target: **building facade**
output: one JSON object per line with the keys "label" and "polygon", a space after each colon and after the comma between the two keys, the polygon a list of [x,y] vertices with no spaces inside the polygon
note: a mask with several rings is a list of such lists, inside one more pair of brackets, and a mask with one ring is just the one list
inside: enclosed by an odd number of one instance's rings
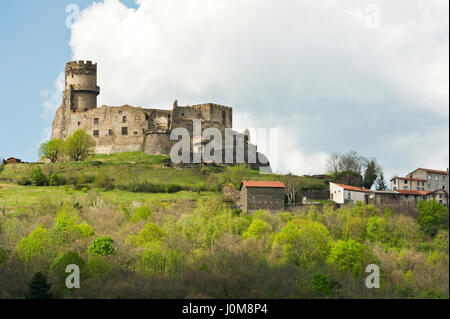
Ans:
{"label": "building facade", "polygon": [[448,167],[446,171],[422,168],[417,168],[417,169],[408,174],[407,177],[415,178],[419,178],[425,180],[426,190],[431,191],[438,189],[442,189],[448,191],[449,187],[449,176]]}
{"label": "building facade", "polygon": [[369,203],[368,202],[370,190],[358,187],[341,184],[335,183],[330,182],[330,199],[338,204],[346,204],[352,202],[356,202],[361,201],[365,203]]}
{"label": "building facade", "polygon": [[422,191],[426,190],[426,180],[421,178],[407,177],[395,177],[391,179],[391,189],[395,191],[396,190],[418,190],[418,191],[422,190]]}
{"label": "building facade", "polygon": [[243,211],[249,212],[253,212],[261,209],[272,212],[281,211],[284,209],[285,186],[282,182],[276,181],[249,181],[245,180],[241,182],[239,192],[240,190],[240,198],[238,204]]}

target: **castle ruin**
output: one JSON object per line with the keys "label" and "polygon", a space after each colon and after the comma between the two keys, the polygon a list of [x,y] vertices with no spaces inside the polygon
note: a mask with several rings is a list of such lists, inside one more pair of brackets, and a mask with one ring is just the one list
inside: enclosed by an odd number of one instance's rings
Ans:
{"label": "castle ruin", "polygon": [[[184,128],[192,133],[193,127],[193,120],[197,119],[201,120],[202,130],[212,127],[219,129],[224,137],[225,128],[232,128],[232,108],[212,103],[186,106],[178,106],[177,100],[173,104],[173,108],[168,110],[133,107],[128,105],[118,106],[105,106],[97,107],[97,97],[101,91],[97,83],[97,64],[90,61],[75,61],[66,63],[65,72],[65,86],[62,103],[56,112],[52,127],[52,139],[60,138],[64,140],[78,129],[83,129],[94,138],[97,144],[96,153],[108,154],[135,151],[142,151],[148,154],[156,154],[169,155],[171,147],[178,141],[170,141],[170,132],[176,128]],[[258,153],[258,161],[270,166],[264,155]],[[248,135],[245,140],[247,155],[249,147],[256,147],[248,142]]]}

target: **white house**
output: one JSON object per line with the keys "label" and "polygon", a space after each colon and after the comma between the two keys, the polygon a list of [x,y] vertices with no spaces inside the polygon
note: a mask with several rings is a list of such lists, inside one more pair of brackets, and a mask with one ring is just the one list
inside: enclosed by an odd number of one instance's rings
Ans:
{"label": "white house", "polygon": [[330,199],[335,202],[339,204],[343,204],[347,203],[351,201],[355,202],[360,201],[367,203],[368,201],[368,197],[370,190],[358,187],[334,183],[330,182]]}

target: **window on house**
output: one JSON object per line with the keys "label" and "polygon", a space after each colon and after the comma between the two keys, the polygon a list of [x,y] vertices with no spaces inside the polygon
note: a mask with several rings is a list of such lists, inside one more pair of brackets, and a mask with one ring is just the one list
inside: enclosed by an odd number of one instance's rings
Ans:
{"label": "window on house", "polygon": [[404,184],[407,184],[407,180],[404,180]]}
{"label": "window on house", "polygon": [[99,137],[99,131],[98,130],[94,130],[93,132],[93,136],[95,137]]}
{"label": "window on house", "polygon": [[128,128],[126,127],[122,127],[122,135],[128,135]]}
{"label": "window on house", "polygon": [[125,123],[126,123],[126,119],[127,121],[126,116],[123,116],[122,118],[122,122]]}
{"label": "window on house", "polygon": [[404,190],[408,190],[408,187],[406,186],[404,186]]}
{"label": "window on house", "polygon": [[98,125],[99,123],[99,118],[94,118],[94,125]]}
{"label": "window on house", "polygon": [[192,132],[193,128],[193,126],[191,125],[187,125],[187,130],[190,132]]}
{"label": "window on house", "polygon": [[429,173],[427,177],[429,178],[427,179],[432,179],[432,177]]}
{"label": "window on house", "polygon": [[435,178],[436,182],[437,181],[439,180],[439,176],[436,175]]}

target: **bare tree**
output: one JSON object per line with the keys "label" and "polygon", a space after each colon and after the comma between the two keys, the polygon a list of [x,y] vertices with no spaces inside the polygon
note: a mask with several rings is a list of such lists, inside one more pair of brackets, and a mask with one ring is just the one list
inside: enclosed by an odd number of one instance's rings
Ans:
{"label": "bare tree", "polygon": [[333,153],[331,153],[331,154],[327,161],[327,170],[332,174],[338,174],[339,172],[339,164],[340,154],[335,152]]}

